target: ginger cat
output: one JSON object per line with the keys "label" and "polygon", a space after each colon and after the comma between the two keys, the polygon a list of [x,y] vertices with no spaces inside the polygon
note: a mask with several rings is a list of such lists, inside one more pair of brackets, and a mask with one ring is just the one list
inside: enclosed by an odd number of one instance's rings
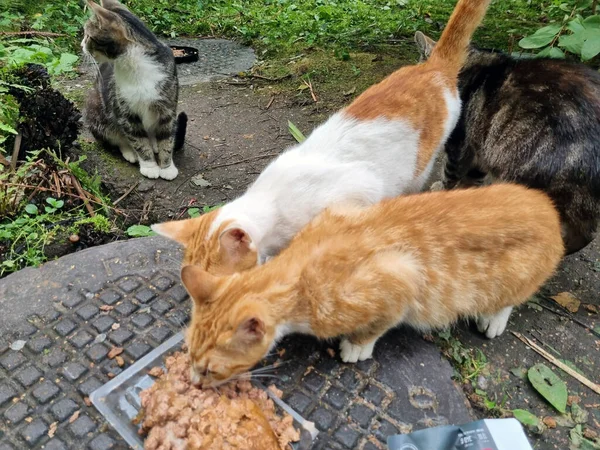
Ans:
{"label": "ginger cat", "polygon": [[366,206],[402,194],[421,191],[429,175],[438,152],[444,145],[460,116],[461,106],[457,88],[458,73],[466,58],[470,38],[485,14],[491,0],[459,0],[446,28],[427,62],[418,65],[402,67],[378,84],[369,88],[350,105],[313,131],[307,140],[285,152],[269,164],[245,194],[216,211],[197,218],[154,225],[153,230],[186,246],[184,264],[198,264],[213,274],[222,275],[248,269],[278,254],[301,228],[325,208],[342,203],[353,203]]}
{"label": "ginger cat", "polygon": [[340,207],[326,210],[305,227],[280,254],[265,264],[225,277],[217,277],[196,266],[184,266],[181,274],[184,285],[195,302],[187,338],[192,364],[192,380],[204,386],[214,386],[248,370],[261,360],[281,337],[292,332],[304,332],[325,340],[341,336],[341,359],[347,363],[370,358],[376,341],[389,329],[403,323],[421,330],[448,326],[461,318],[475,318],[480,331],[491,339],[504,331],[513,306],[523,303],[553,274],[564,253],[559,216],[547,194],[516,185],[500,184],[482,188],[418,194],[390,199],[369,207]]}

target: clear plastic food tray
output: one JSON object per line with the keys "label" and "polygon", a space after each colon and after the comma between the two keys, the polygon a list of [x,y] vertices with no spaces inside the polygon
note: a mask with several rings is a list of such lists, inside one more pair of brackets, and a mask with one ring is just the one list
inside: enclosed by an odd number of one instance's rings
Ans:
{"label": "clear plastic food tray", "polygon": [[[143,450],[143,439],[138,433],[139,425],[135,425],[131,422],[138,414],[141,407],[139,392],[148,388],[154,383],[154,379],[147,374],[150,369],[157,366],[164,367],[163,358],[172,351],[178,350],[183,340],[183,333],[179,332],[116,377],[93,392],[90,396],[91,402],[105,418],[134,450]],[[298,443],[293,444],[294,450],[309,450],[314,439],[318,433],[313,423],[304,419],[288,405],[278,398],[261,384],[255,382],[254,384],[264,389],[279,409],[285,411],[293,417],[296,428],[300,431],[301,437]]]}

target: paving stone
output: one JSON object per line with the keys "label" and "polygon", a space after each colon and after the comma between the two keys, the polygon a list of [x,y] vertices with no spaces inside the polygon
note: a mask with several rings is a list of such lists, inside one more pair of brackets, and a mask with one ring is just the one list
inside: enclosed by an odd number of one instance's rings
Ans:
{"label": "paving stone", "polygon": [[377,446],[371,442],[367,442],[363,447],[363,450],[380,450],[380,448],[381,447]]}
{"label": "paving stone", "polygon": [[159,289],[163,291],[165,291],[170,288],[174,284],[173,280],[169,278],[164,276],[159,277],[152,280],[152,284]]}
{"label": "paving stone", "polygon": [[323,397],[324,400],[336,409],[342,409],[346,404],[348,400],[347,394],[342,390],[334,386],[332,386],[325,394]]}
{"label": "paving stone", "polygon": [[181,328],[187,325],[187,324],[189,320],[189,315],[188,313],[181,310],[177,310],[168,314],[168,318],[169,322],[170,322],[177,327]]}
{"label": "paving stone", "polygon": [[10,385],[6,383],[2,383],[1,385],[0,383],[0,407],[11,400],[13,397],[17,395],[17,391],[14,390]]}
{"label": "paving stone", "polygon": [[359,404],[354,404],[350,409],[348,413],[352,420],[363,428],[367,429],[371,419],[375,416],[375,412],[366,406]]}
{"label": "paving stone", "polygon": [[154,319],[151,315],[144,312],[145,313],[138,313],[133,316],[131,320],[137,327],[141,328],[145,328],[149,326],[154,320]]}
{"label": "paving stone", "polygon": [[103,291],[99,298],[103,303],[109,305],[113,305],[119,301],[122,297],[119,293],[113,290],[109,289],[104,291]]}
{"label": "paving stone", "polygon": [[325,384],[326,378],[312,370],[309,374],[304,377],[302,381],[303,385],[313,392],[318,392]]}
{"label": "paving stone", "polygon": [[63,299],[61,302],[63,305],[69,308],[73,308],[83,302],[86,299],[82,296],[78,295],[72,295],[74,296],[69,296]]}
{"label": "paving stone", "polygon": [[27,342],[27,347],[33,352],[38,354],[51,347],[52,341],[46,336],[42,335],[31,339]]}
{"label": "paving stone", "polygon": [[164,300],[159,298],[160,299],[155,300],[151,305],[152,310],[159,314],[159,315],[163,315],[164,314],[172,308],[171,304],[168,302]]}
{"label": "paving stone", "polygon": [[87,321],[96,316],[100,312],[99,308],[92,304],[87,304],[77,310],[77,315],[82,318],[82,319]]}
{"label": "paving stone", "polygon": [[108,339],[116,345],[121,346],[133,337],[135,335],[130,331],[124,327],[120,327],[120,328],[108,334]]}
{"label": "paving stone", "polygon": [[60,393],[60,389],[57,385],[52,382],[48,380],[44,380],[38,384],[36,388],[32,392],[33,397],[39,402],[37,403],[45,404]]}
{"label": "paving stone", "polygon": [[76,333],[76,334],[72,336],[68,339],[75,347],[80,348],[84,347],[86,345],[93,340],[93,336],[85,330],[81,330]]}
{"label": "paving stone", "polygon": [[151,350],[151,346],[141,341],[135,341],[125,346],[125,352],[135,360],[137,360],[146,354]]}
{"label": "paving stone", "polygon": [[5,370],[10,371],[14,370],[23,364],[26,360],[25,356],[21,353],[17,351],[13,351],[11,350],[3,355],[0,359],[0,364]]}
{"label": "paving stone", "polygon": [[102,370],[106,375],[111,374],[115,376],[121,373],[123,369],[119,366],[115,359],[111,360],[109,360],[102,366]]}
{"label": "paving stone", "polygon": [[69,398],[65,398],[60,400],[53,404],[50,410],[52,414],[57,421],[62,422],[66,420],[72,416],[72,414],[80,408],[76,402]]}
{"label": "paving stone", "polygon": [[65,444],[64,442],[57,438],[54,438],[48,442],[44,445],[44,450],[67,450],[68,448]]}
{"label": "paving stone", "polygon": [[39,419],[34,419],[31,423],[24,427],[20,432],[21,437],[31,446],[35,445],[46,433],[48,429],[46,424],[43,420]]}
{"label": "paving stone", "polygon": [[137,293],[135,296],[136,299],[145,304],[149,302],[156,297],[156,292],[149,288],[145,288]]}
{"label": "paving stone", "polygon": [[44,313],[42,317],[45,323],[48,323],[56,321],[61,315],[61,312],[53,308]]}
{"label": "paving stone", "polygon": [[374,359],[368,359],[366,360],[357,362],[353,367],[367,374],[370,374],[377,365],[377,364]]}
{"label": "paving stone", "polygon": [[22,385],[26,388],[31,386],[38,381],[42,377],[42,373],[34,366],[29,366],[24,368],[23,368],[16,372],[14,378]]}
{"label": "paving stone", "polygon": [[108,315],[101,315],[92,322],[92,326],[100,333],[104,333],[109,330],[114,323],[115,323],[115,319]]}
{"label": "paving stone", "polygon": [[56,368],[57,366],[61,365],[66,361],[68,356],[65,352],[58,348],[53,348],[46,354],[42,357],[43,362],[52,368]]}
{"label": "paving stone", "polygon": [[30,410],[29,406],[26,403],[20,402],[14,404],[7,408],[3,415],[5,419],[13,424],[17,424],[26,417]]}
{"label": "paving stone", "polygon": [[81,394],[85,396],[89,396],[93,391],[100,387],[103,383],[99,380],[96,377],[92,376],[79,385],[78,390]]}
{"label": "paving stone", "polygon": [[102,433],[93,439],[89,444],[90,450],[108,450],[114,448],[116,443],[114,439],[112,439],[107,433]]}
{"label": "paving stone", "polygon": [[376,386],[370,383],[363,392],[362,397],[376,406],[379,406],[385,397],[386,395],[385,391]]}
{"label": "paving stone", "polygon": [[287,403],[295,410],[300,414],[304,414],[312,402],[310,398],[304,394],[300,392],[294,392],[284,401]]}
{"label": "paving stone", "polygon": [[70,381],[75,381],[80,378],[83,374],[87,372],[88,368],[77,362],[68,362],[63,368],[62,374]]}
{"label": "paving stone", "polygon": [[25,321],[18,327],[15,334],[21,339],[23,339],[36,333],[38,330],[33,324],[28,321]]}
{"label": "paving stone", "polygon": [[189,294],[187,292],[184,287],[178,284],[174,287],[168,292],[169,296],[177,302],[180,303],[187,299],[188,299]]}
{"label": "paving stone", "polygon": [[92,345],[86,354],[94,363],[97,363],[104,359],[109,352],[109,349],[104,345],[100,343]]}
{"label": "paving stone", "polygon": [[309,420],[315,423],[316,427],[321,431],[326,431],[330,429],[333,425],[335,421],[336,417],[336,413],[329,409],[322,406],[318,406],[311,414],[309,417]]}
{"label": "paving stone", "polygon": [[166,326],[155,326],[150,330],[149,335],[154,341],[160,344],[162,343],[173,334],[171,330]]}
{"label": "paving stone", "polygon": [[96,428],[95,422],[88,416],[82,413],[74,422],[69,425],[69,429],[73,435],[77,438],[82,438],[88,433],[92,431]]}
{"label": "paving stone", "polygon": [[[132,292],[140,286],[142,284],[136,279],[131,277],[127,277],[120,281],[119,280],[118,286],[124,291],[128,293]],[[117,295],[120,299],[120,295],[113,291],[107,291],[107,293],[110,292],[114,295]]]}
{"label": "paving stone", "polygon": [[357,442],[360,436],[359,432],[353,429],[347,424],[343,424],[336,431],[333,436],[336,441],[344,446],[345,448],[354,449]]}
{"label": "paving stone", "polygon": [[12,445],[7,442],[0,442],[0,450],[13,450],[16,448],[12,446]]}
{"label": "paving stone", "polygon": [[386,442],[388,436],[400,433],[399,431],[393,424],[388,421],[384,419],[377,420],[378,426],[374,426],[374,430],[373,434],[382,442]]}
{"label": "paving stone", "polygon": [[339,378],[339,382],[342,387],[350,392],[354,392],[359,386],[361,381],[357,374],[352,369],[346,368],[342,372]]}
{"label": "paving stone", "polygon": [[124,316],[128,316],[138,309],[138,306],[134,304],[129,300],[124,301],[115,307],[115,311]]}
{"label": "paving stone", "polygon": [[67,335],[73,331],[77,326],[77,324],[70,319],[68,318],[64,318],[54,326],[54,330],[61,336],[63,337]]}
{"label": "paving stone", "polygon": [[318,361],[315,367],[319,372],[329,375],[333,375],[339,368],[339,364],[334,358],[326,357]]}

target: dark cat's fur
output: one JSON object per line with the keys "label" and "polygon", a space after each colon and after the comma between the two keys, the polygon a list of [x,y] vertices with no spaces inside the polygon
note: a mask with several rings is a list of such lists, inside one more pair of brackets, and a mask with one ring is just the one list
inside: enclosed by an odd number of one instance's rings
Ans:
{"label": "dark cat's fur", "polygon": [[[459,77],[459,88],[463,107],[461,117],[446,146],[447,160],[442,184],[446,188],[451,188],[460,183],[480,183],[487,174],[496,179],[515,182],[546,191],[555,202],[563,223],[563,236],[568,253],[572,253],[584,247],[593,239],[600,214],[600,74],[584,65],[549,59],[517,59],[502,53],[479,50],[472,48]],[[428,56],[435,42],[418,32],[415,38],[423,56]]]}
{"label": "dark cat's fur", "polygon": [[[85,119],[95,138],[102,143],[118,147],[126,160],[133,163],[139,161],[141,174],[150,178],[174,179],[179,174],[172,160],[172,152],[183,147],[187,117],[183,112],[175,121],[178,96],[178,82],[175,61],[171,49],[159,41],[143,23],[124,6],[115,0],[102,0],[102,6],[87,1],[94,14],[85,25],[85,34],[82,44],[84,51],[92,56],[100,65],[96,83],[87,100]],[[157,153],[158,164],[154,157]]]}

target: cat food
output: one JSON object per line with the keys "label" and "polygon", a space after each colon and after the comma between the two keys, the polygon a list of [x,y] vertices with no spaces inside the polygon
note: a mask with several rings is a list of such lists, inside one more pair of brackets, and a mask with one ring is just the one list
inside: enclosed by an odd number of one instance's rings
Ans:
{"label": "cat food", "polygon": [[[293,418],[286,414],[282,417],[277,415],[274,404],[264,390],[255,387],[248,381],[238,381],[221,386],[217,389],[201,390],[191,385],[189,378],[190,364],[188,355],[182,352],[176,352],[165,359],[166,372],[158,369],[149,371],[159,376],[157,382],[140,394],[142,409],[140,434],[147,434],[144,445],[145,450],[184,450],[189,449],[208,450],[235,449],[244,450],[289,450],[289,443],[299,441],[300,433],[293,426]],[[280,398],[282,392],[271,386],[270,390]]]}
{"label": "cat food", "polygon": [[184,50],[180,49],[172,49],[173,55],[176,57],[182,57],[186,54]]}

